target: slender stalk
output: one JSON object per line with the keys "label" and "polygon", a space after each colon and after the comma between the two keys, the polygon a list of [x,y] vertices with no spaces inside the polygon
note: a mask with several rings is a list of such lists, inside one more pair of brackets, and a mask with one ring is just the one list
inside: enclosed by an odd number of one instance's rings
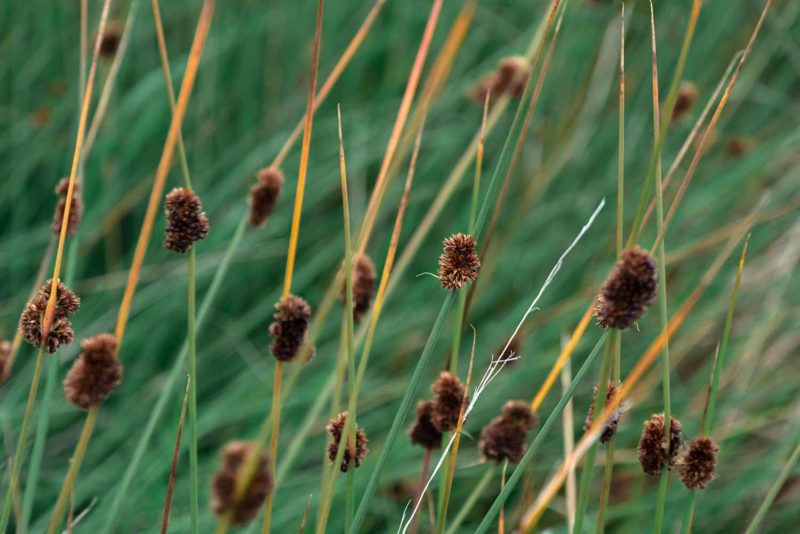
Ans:
{"label": "slender stalk", "polygon": [[780,473],[767,494],[744,534],[755,534],[769,509],[777,496],[781,488],[791,473],[800,456],[800,441],[785,463]]}
{"label": "slender stalk", "polygon": [[168,529],[170,513],[179,457],[181,440],[190,389],[191,377],[187,377],[187,386],[184,394],[175,445],[173,455],[165,501],[164,512],[163,511],[161,534],[166,534]]}
{"label": "slender stalk", "polygon": [[[421,469],[414,495],[413,502],[417,502],[421,498],[426,482],[430,466],[430,462],[432,453],[431,449],[426,448],[423,456]],[[418,521],[420,514],[414,514],[408,530],[410,534],[416,534]]]}
{"label": "slender stalk", "polygon": [[[277,359],[274,374],[274,379],[272,405],[271,413],[272,427],[270,436],[269,451],[270,472],[274,473],[276,468],[276,461],[278,438],[280,428],[281,406],[281,393],[283,362]],[[268,534],[270,531],[273,496],[277,488],[275,487],[268,495],[266,499],[262,531]]]}
{"label": "slender stalk", "polygon": [[196,352],[196,308],[195,304],[196,296],[196,257],[195,246],[192,246],[189,252],[188,263],[188,281],[187,285],[188,297],[187,301],[188,323],[187,336],[188,344],[189,392],[189,441],[190,463],[190,528],[192,533],[196,534],[199,530],[199,485],[197,440],[198,442],[197,419],[197,375]]}
{"label": "slender stalk", "polygon": [[465,501],[455,518],[448,529],[446,534],[456,534],[459,528],[482,494],[491,480],[497,468],[496,463],[492,462],[489,464],[480,480],[474,486],[472,491]]}

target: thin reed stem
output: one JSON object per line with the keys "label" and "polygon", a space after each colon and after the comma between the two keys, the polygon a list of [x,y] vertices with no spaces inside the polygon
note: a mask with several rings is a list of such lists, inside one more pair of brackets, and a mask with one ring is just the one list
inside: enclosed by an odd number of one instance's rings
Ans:
{"label": "thin reed stem", "polygon": [[[280,427],[281,407],[281,391],[283,368],[283,362],[277,359],[275,367],[271,415],[272,426],[270,437],[268,461],[270,465],[270,472],[274,473],[276,469],[276,462],[278,439]],[[274,487],[272,491],[267,495],[265,507],[262,531],[266,534],[270,533],[273,497],[277,487]],[[245,473],[246,465],[241,469],[244,473],[240,478],[248,481],[243,487],[246,488],[249,481]],[[260,454],[260,446],[254,449],[259,449],[255,455]],[[233,501],[237,502],[238,498]]]}
{"label": "thin reed stem", "polygon": [[785,482],[791,473],[800,456],[800,440],[794,450],[788,458],[777,478],[771,487],[744,534],[755,534],[758,530],[760,525]]}
{"label": "thin reed stem", "polygon": [[[417,502],[422,497],[429,471],[432,453],[431,449],[426,448],[423,454],[422,465],[418,479],[418,481],[414,491],[413,502]],[[418,521],[421,514],[414,514],[410,523],[408,531],[411,534],[416,534]]]}
{"label": "thin reed stem", "polygon": [[196,257],[195,246],[192,246],[189,252],[188,261],[187,290],[187,311],[188,315],[187,326],[189,382],[189,405],[188,409],[189,421],[190,484],[190,528],[192,533],[197,534],[199,530],[199,485],[197,440],[198,442],[197,417],[197,374],[196,351],[196,320]]}
{"label": "thin reed stem", "polygon": [[180,451],[181,440],[191,383],[191,377],[187,377],[187,385],[184,393],[177,434],[173,454],[165,501],[164,511],[162,517],[162,523],[161,534],[166,534],[168,530],[169,520],[172,501],[177,471],[177,467]]}
{"label": "thin reed stem", "polygon": [[497,467],[496,463],[492,462],[488,465],[482,477],[475,485],[448,529],[446,534],[455,534],[467,516],[479,499],[493,477]]}

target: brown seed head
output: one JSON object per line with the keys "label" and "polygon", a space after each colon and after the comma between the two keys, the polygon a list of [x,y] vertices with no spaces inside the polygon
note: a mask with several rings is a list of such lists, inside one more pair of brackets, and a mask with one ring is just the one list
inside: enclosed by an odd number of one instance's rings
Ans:
{"label": "brown seed head", "polygon": [[43,347],[49,353],[54,353],[59,346],[71,343],[74,337],[74,332],[68,317],[77,311],[80,305],[80,299],[70,290],[60,282],[58,283],[56,301],[50,332],[46,341],[42,339],[42,322],[50,295],[52,281],[48,280],[28,302],[20,318],[19,329],[26,341],[38,348]]}
{"label": "brown seed head", "polygon": [[[374,266],[368,255],[360,255],[355,260],[353,264],[353,313],[355,322],[360,322],[364,317],[371,307],[375,285],[376,277]],[[340,295],[340,300],[344,303],[346,300],[344,283]]]}
{"label": "brown seed head", "polygon": [[638,452],[639,460],[644,472],[653,476],[659,476],[665,465],[669,470],[676,462],[677,456],[683,444],[682,437],[682,428],[680,422],[673,416],[670,420],[670,442],[668,446],[664,433],[664,414],[653,414],[650,419],[645,422],[643,430],[638,446]]}
{"label": "brown seed head", "polygon": [[166,214],[167,222],[166,235],[164,243],[165,248],[180,253],[185,253],[192,247],[193,243],[206,237],[209,231],[209,223],[206,215],[202,210],[202,205],[198,196],[190,189],[181,187],[173,189],[166,197]]}
{"label": "brown seed head", "polygon": [[[354,443],[349,443],[343,454],[340,468],[342,472],[346,472],[352,462],[356,468],[358,468],[368,452],[366,434],[362,428],[357,428],[355,436]],[[338,416],[331,420],[326,429],[331,436],[331,440],[328,445],[327,450],[328,456],[331,462],[335,462],[338,451],[338,448],[346,423],[348,412],[342,412]]]}
{"label": "brown seed head", "polygon": [[261,226],[273,212],[275,208],[279,194],[284,183],[284,178],[280,170],[276,167],[267,167],[259,171],[257,175],[258,183],[250,189],[250,206],[249,221],[252,226]]}
{"label": "brown seed head", "polygon": [[679,472],[681,480],[688,489],[693,490],[703,489],[714,479],[715,475],[716,461],[719,448],[712,438],[703,436],[698,436],[690,444],[687,452],[682,459],[680,463]]}
{"label": "brown seed head", "polygon": [[657,264],[650,254],[637,246],[624,250],[622,256],[604,282],[597,297],[594,314],[603,330],[609,328],[626,329],[643,316],[650,304],[654,301],[658,284]]}
{"label": "brown seed head", "polygon": [[242,498],[239,503],[234,502],[235,487],[240,467],[251,452],[256,446],[255,442],[236,441],[228,444],[222,452],[222,465],[212,481],[210,505],[215,514],[221,517],[231,512],[231,519],[234,525],[245,523],[256,517],[268,494],[272,492],[274,485],[273,478],[268,468],[267,456],[263,452],[259,453],[258,463],[250,483],[246,489]]}
{"label": "brown seed head", "polygon": [[725,143],[725,150],[727,154],[733,157],[738,157],[752,150],[757,145],[757,141],[753,137],[741,136],[729,138]]}
{"label": "brown seed head", "polygon": [[672,113],[671,122],[677,122],[691,111],[699,95],[699,91],[695,84],[689,81],[681,83]]}
{"label": "brown seed head", "polygon": [[458,421],[462,402],[465,398],[465,391],[464,387],[458,378],[454,375],[446,371],[441,373],[432,386],[433,396],[431,411],[431,421],[434,427],[441,432],[447,432],[456,428]]}
{"label": "brown seed head", "polygon": [[473,282],[476,278],[481,265],[481,261],[476,251],[476,241],[470,236],[462,233],[458,233],[446,238],[443,243],[443,251],[439,260],[439,278],[443,288],[452,291],[457,291],[466,284]]}
{"label": "brown seed head", "polygon": [[433,410],[433,403],[430,401],[420,401],[416,407],[417,420],[409,432],[411,443],[419,445],[426,449],[431,450],[439,449],[441,447],[442,433],[433,425],[431,417]]}
{"label": "brown seed head", "polygon": [[[56,206],[51,227],[52,231],[55,235],[60,235],[66,204],[66,197],[68,192],[69,178],[62,178],[57,185],[54,192],[60,197]],[[83,206],[81,197],[79,191],[79,183],[76,181],[73,186],[72,200],[67,225],[67,235],[74,236],[80,222],[83,211]]]}
{"label": "brown seed head", "polygon": [[[622,413],[619,409],[614,411],[604,425],[599,438],[600,443],[607,443],[614,435],[617,429],[619,421],[621,418]],[[596,384],[593,390],[594,392],[593,401],[589,409],[584,426],[584,432],[588,431],[591,427],[593,422],[593,417],[596,405],[596,401],[598,394],[598,387]],[[603,406],[608,406],[615,397],[617,390],[617,385],[612,381],[608,381],[605,404]]]}
{"label": "brown seed head", "polygon": [[491,98],[495,99],[505,96],[519,98],[523,95],[526,83],[530,75],[530,63],[524,56],[511,56],[502,59],[496,71],[484,77],[472,87],[469,93],[471,99],[477,103],[483,104],[486,98],[487,93],[491,93]]}
{"label": "brown seed head", "polygon": [[12,345],[8,340],[0,341],[0,383],[6,382],[10,375],[10,359],[12,351]]}
{"label": "brown seed head", "polygon": [[481,432],[478,446],[481,453],[486,459],[501,462],[506,460],[517,464],[525,453],[527,432],[535,426],[537,419],[527,403],[523,401],[509,401],[504,406],[501,415],[493,419]]}
{"label": "brown seed head", "polygon": [[298,354],[305,341],[306,332],[311,314],[311,309],[307,302],[301,298],[294,295],[290,295],[275,305],[276,311],[273,316],[274,320],[269,327],[269,334],[274,338],[270,348],[273,355],[277,360],[287,362],[293,360]]}
{"label": "brown seed head", "polygon": [[107,58],[113,57],[118,49],[122,33],[122,26],[120,22],[115,20],[108,23],[100,40],[100,48],[99,52],[102,57]]}
{"label": "brown seed head", "polygon": [[64,382],[64,390],[67,400],[76,407],[85,410],[100,405],[120,382],[122,374],[122,367],[116,355],[118,345],[115,337],[110,334],[100,334],[84,340],[81,344],[82,351],[75,361]]}

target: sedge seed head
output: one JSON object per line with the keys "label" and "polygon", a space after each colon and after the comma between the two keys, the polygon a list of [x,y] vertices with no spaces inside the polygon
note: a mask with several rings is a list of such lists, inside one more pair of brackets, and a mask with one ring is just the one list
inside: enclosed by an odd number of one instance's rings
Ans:
{"label": "sedge seed head", "polygon": [[190,189],[181,187],[173,189],[166,197],[166,211],[167,225],[164,245],[167,249],[180,253],[185,253],[192,247],[193,243],[206,237],[209,231],[209,223],[206,215],[202,210],[202,204],[198,196]]}
{"label": "sedge seed head", "polygon": [[259,454],[254,474],[239,503],[234,501],[235,488],[240,469],[245,460],[256,448],[255,442],[237,441],[227,444],[222,454],[222,463],[212,482],[210,505],[215,514],[220,517],[224,516],[229,513],[233,524],[241,524],[249,522],[256,517],[266,498],[273,490],[274,485],[273,474],[269,471],[267,457],[262,451]]}
{"label": "sedge seed head", "polygon": [[280,192],[284,183],[284,178],[279,168],[275,167],[267,167],[259,171],[257,175],[258,183],[250,189],[250,202],[249,221],[252,226],[262,226],[275,209]]}
{"label": "sedge seed head", "polygon": [[651,255],[637,246],[635,247],[624,250],[620,259],[614,267],[603,284],[597,297],[594,313],[599,325],[604,329],[610,328],[625,329],[631,326],[646,313],[647,309],[655,299],[658,285],[658,274],[656,262]]}
{"label": "sedge seed head", "polygon": [[[353,443],[348,443],[342,457],[340,468],[342,472],[346,472],[351,464],[356,468],[358,468],[368,452],[367,444],[368,442],[365,432],[363,428],[357,428]],[[336,417],[325,427],[331,438],[328,444],[327,450],[328,458],[333,463],[336,459],[340,440],[344,431],[348,415],[348,412],[342,412]]]}
{"label": "sedge seed head", "polygon": [[442,288],[455,292],[476,279],[481,265],[481,261],[477,253],[477,244],[472,236],[461,233],[457,233],[445,239],[443,243],[443,251],[439,260],[439,276]]}
{"label": "sedge seed head", "polygon": [[75,406],[83,410],[88,410],[93,407],[100,405],[120,383],[122,375],[122,367],[116,355],[118,346],[116,338],[110,334],[100,334],[84,340],[81,344],[82,351],[75,361],[64,382],[64,390],[67,400]]}

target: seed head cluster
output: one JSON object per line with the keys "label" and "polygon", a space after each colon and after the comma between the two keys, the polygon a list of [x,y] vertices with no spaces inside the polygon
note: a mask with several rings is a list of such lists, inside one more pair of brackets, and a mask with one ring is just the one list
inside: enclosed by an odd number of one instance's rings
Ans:
{"label": "seed head cluster", "polygon": [[690,113],[699,95],[698,87],[692,81],[686,81],[681,83],[673,109],[671,119],[673,123],[678,121]]}
{"label": "seed head cluster", "polygon": [[6,382],[10,375],[10,361],[12,350],[12,343],[6,340],[2,340],[0,343],[0,383]]}
{"label": "seed head cluster", "polygon": [[100,405],[120,382],[122,375],[122,367],[116,355],[118,344],[116,338],[110,334],[100,334],[81,341],[82,351],[74,363],[64,382],[64,390],[67,400],[76,407],[85,410]]}
{"label": "seed head cluster", "polygon": [[520,99],[524,92],[526,84],[530,75],[530,66],[528,60],[522,56],[510,56],[502,59],[496,71],[483,78],[470,91],[470,97],[476,102],[483,104],[486,98],[487,93],[491,94],[490,98],[496,99],[502,96],[507,96]]}
{"label": "seed head cluster", "polygon": [[657,264],[650,254],[636,246],[623,251],[620,259],[610,273],[602,286],[596,301],[594,313],[599,325],[604,329],[615,328],[622,330],[628,328],[643,316],[656,297],[656,290],[658,285]]}
{"label": "seed head cluster", "polygon": [[668,445],[664,432],[664,413],[652,415],[650,419],[645,422],[638,446],[638,457],[644,472],[653,476],[659,476],[664,467],[670,468],[676,463],[676,459],[683,444],[681,424],[673,415],[670,420],[670,437]]}
{"label": "seed head cluster", "polygon": [[110,58],[115,55],[121,41],[122,28],[120,22],[115,20],[110,22],[106,27],[100,39],[100,48],[99,52],[102,57],[106,58]]}
{"label": "seed head cluster", "polygon": [[242,524],[248,522],[256,517],[268,494],[272,492],[274,485],[273,477],[268,468],[267,456],[261,451],[254,474],[239,503],[234,501],[235,487],[239,470],[247,457],[256,446],[255,442],[236,441],[228,444],[222,452],[222,463],[212,482],[210,505],[215,514],[221,517],[231,512],[232,524]]}
{"label": "seed head cluster", "polygon": [[537,419],[527,402],[522,401],[509,401],[504,406],[500,415],[492,420],[481,432],[478,446],[481,453],[486,459],[501,462],[507,460],[513,463],[518,463],[524,454],[527,435],[528,431],[535,427]]}
{"label": "seed head cluster", "polygon": [[455,429],[457,425],[462,404],[465,400],[466,391],[464,387],[458,378],[454,375],[445,371],[440,374],[436,381],[432,384],[433,397],[430,416],[433,426],[441,432],[447,432]]}
{"label": "seed head cluster", "polygon": [[443,251],[439,260],[439,276],[442,288],[452,291],[457,291],[465,285],[474,281],[477,277],[481,265],[481,261],[476,251],[477,245],[473,237],[462,233],[458,233],[446,238],[443,243]]}
{"label": "seed head cluster", "polygon": [[433,450],[441,448],[442,434],[434,425],[432,421],[433,405],[433,401],[420,401],[416,407],[417,420],[409,432],[411,443],[419,445],[428,450]]}
{"label": "seed head cluster", "polygon": [[250,191],[250,204],[249,221],[252,226],[261,226],[269,217],[273,212],[277,203],[277,200],[284,182],[284,178],[280,170],[276,167],[267,167],[259,171],[257,175],[258,184],[252,187]]}
{"label": "seed head cluster", "polygon": [[[622,413],[619,409],[614,411],[603,426],[599,439],[600,443],[606,443],[615,435]],[[596,405],[596,401],[598,394],[598,385],[594,386],[594,400],[589,409],[584,426],[584,431],[588,431],[592,425],[593,421],[593,417]],[[617,389],[617,384],[610,380],[607,387],[606,398],[604,406],[608,406],[613,400],[616,395]]]}
{"label": "seed head cluster", "polygon": [[686,453],[681,460],[679,470],[680,477],[685,486],[691,490],[696,490],[703,489],[712,481],[715,476],[717,455],[719,451],[719,448],[712,438],[704,436],[698,436],[690,444]]}
{"label": "seed head cluster", "polygon": [[[367,444],[368,442],[365,432],[362,428],[358,428],[356,431],[353,445],[348,443],[346,448],[343,453],[340,468],[342,472],[346,472],[351,464],[358,468],[368,452]],[[338,451],[339,443],[345,428],[348,412],[342,412],[336,417],[325,427],[331,438],[326,451],[331,462],[335,462]]]}
{"label": "seed head cluster", "polygon": [[190,189],[181,187],[173,189],[166,197],[166,214],[167,222],[166,235],[164,243],[165,248],[180,253],[185,253],[192,247],[193,243],[206,237],[209,231],[209,223],[206,215],[202,210],[202,205],[198,196]]}
{"label": "seed head cluster", "polygon": [[[54,193],[60,197],[55,209],[53,220],[51,227],[52,231],[55,235],[60,235],[64,215],[69,184],[69,178],[62,178],[57,185]],[[79,192],[80,184],[76,181],[73,185],[72,199],[67,224],[67,235],[74,236],[80,223],[83,211],[83,206],[81,197]]]}
{"label": "seed head cluster", "polygon": [[[374,266],[368,255],[359,255],[355,260],[353,264],[353,311],[354,321],[359,322],[365,317],[371,306],[375,287],[376,276]],[[344,283],[340,295],[340,300],[344,303],[346,300],[346,288]]]}
{"label": "seed head cluster", "polygon": [[73,292],[60,282],[57,286],[56,301],[52,323],[46,340],[43,340],[42,323],[49,298],[50,298],[52,281],[48,280],[28,302],[20,318],[19,329],[26,341],[38,348],[43,348],[49,353],[55,353],[59,346],[71,343],[74,338],[74,334],[69,317],[77,311],[80,305],[80,299]]}
{"label": "seed head cluster", "polygon": [[311,313],[311,309],[307,302],[301,298],[293,295],[281,300],[275,305],[276,311],[273,316],[274,320],[269,327],[269,334],[274,337],[270,349],[274,357],[280,361],[287,362],[295,359],[304,343]]}

